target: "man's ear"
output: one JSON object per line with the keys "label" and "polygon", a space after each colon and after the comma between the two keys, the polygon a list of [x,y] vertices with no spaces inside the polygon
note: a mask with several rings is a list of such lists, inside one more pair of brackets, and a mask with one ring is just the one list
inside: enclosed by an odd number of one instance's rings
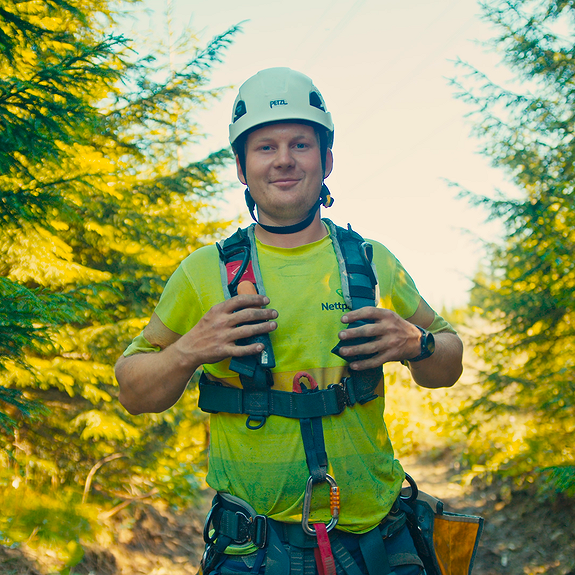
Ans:
{"label": "man's ear", "polygon": [[247,181],[243,172],[243,171],[240,160],[239,161],[239,157],[236,153],[235,158],[236,162],[237,174],[238,178],[243,185],[247,185]]}
{"label": "man's ear", "polygon": [[332,150],[328,148],[326,152],[326,156],[325,169],[324,178],[328,177],[332,171],[333,167],[333,155]]}

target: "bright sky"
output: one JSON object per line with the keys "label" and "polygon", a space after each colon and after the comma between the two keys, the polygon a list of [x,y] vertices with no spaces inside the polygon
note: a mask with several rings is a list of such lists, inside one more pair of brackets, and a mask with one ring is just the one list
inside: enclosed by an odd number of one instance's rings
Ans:
{"label": "bright sky", "polygon": [[[470,123],[463,117],[470,109],[454,97],[447,79],[457,74],[452,61],[459,56],[490,75],[502,74],[494,68],[498,57],[486,54],[474,41],[489,38],[492,30],[479,17],[477,0],[412,0],[406,3],[389,0],[217,0],[194,2],[184,0],[144,0],[151,12],[140,19],[139,25],[153,29],[158,37],[168,38],[166,8],[172,3],[174,34],[188,24],[203,44],[232,25],[246,21],[222,64],[214,69],[212,86],[239,85],[256,72],[267,67],[288,66],[309,75],[323,95],[335,123],[334,170],[327,182],[336,204],[322,213],[342,226],[349,223],[364,236],[384,243],[402,262],[429,303],[435,307],[465,305],[472,278],[484,251],[475,236],[493,240],[498,228],[484,225],[485,213],[456,198],[457,190],[446,185],[446,178],[478,193],[491,195],[494,189],[508,187],[500,170],[491,169],[488,160],[477,153],[479,142],[470,136]],[[228,129],[235,90],[231,90],[198,120],[208,136],[202,154],[227,145]],[[244,213],[248,222],[241,186],[233,184],[228,197],[228,214]]]}

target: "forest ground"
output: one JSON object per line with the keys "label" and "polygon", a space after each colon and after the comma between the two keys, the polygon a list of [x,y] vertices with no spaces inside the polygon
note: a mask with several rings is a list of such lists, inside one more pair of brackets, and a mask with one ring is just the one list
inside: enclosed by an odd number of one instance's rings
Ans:
{"label": "forest ground", "polygon": [[[484,516],[485,526],[472,575],[575,575],[575,501],[558,498],[551,504],[542,505],[532,493],[525,491],[512,492],[494,484],[487,486],[476,483],[466,487],[457,481],[451,454],[447,451],[432,459],[422,456],[402,458],[405,470],[416,479],[420,489],[443,500],[447,510]],[[114,518],[115,543],[110,545],[85,544],[86,553],[82,561],[70,571],[70,575],[196,575],[203,545],[202,538],[203,521],[212,494],[207,491],[202,495],[196,508],[177,515],[160,506],[139,504]],[[53,571],[41,557],[34,556],[33,551],[23,546],[18,549],[0,548],[0,574],[5,575],[44,575]]]}

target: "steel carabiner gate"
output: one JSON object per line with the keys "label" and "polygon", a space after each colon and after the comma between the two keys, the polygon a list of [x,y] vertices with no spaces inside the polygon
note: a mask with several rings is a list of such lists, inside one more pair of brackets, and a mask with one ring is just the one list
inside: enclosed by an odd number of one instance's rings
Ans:
{"label": "steel carabiner gate", "polygon": [[[331,475],[327,474],[326,479],[330,487],[330,505],[331,519],[326,528],[327,532],[331,531],[337,524],[339,519],[340,503],[340,493],[339,488],[335,480]],[[311,509],[311,501],[314,484],[311,475],[307,481],[304,498],[302,513],[302,528],[305,533],[312,536],[316,535],[315,529],[309,524],[309,520]]]}

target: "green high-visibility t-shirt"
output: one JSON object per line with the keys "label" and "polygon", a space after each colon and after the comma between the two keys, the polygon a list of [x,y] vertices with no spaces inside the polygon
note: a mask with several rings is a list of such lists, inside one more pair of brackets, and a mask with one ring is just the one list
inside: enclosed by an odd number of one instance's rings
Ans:
{"label": "green high-visibility t-shirt", "polygon": [[[341,321],[346,309],[341,287],[340,276],[330,235],[316,242],[295,248],[280,248],[256,243],[264,286],[272,308],[278,310],[277,329],[270,334],[277,364],[273,370],[274,390],[291,391],[295,373],[305,371],[312,375],[322,390],[347,375],[346,362],[330,352],[339,340],[337,333],[346,327]],[[210,445],[208,483],[215,490],[230,493],[250,503],[258,513],[282,522],[300,522],[305,487],[309,475],[298,420],[271,415],[261,429],[253,430],[246,428],[246,415],[219,413],[210,415]],[[341,502],[338,529],[362,534],[377,525],[389,511],[400,490],[404,473],[394,454],[384,421],[384,381],[377,388],[378,397],[364,405],[347,408],[339,415],[322,418],[329,472],[339,485]],[[184,260],[168,282],[155,312],[170,330],[182,335],[190,330],[211,307],[224,300],[218,253],[215,245],[198,249]],[[421,299],[412,279],[394,256],[382,244],[371,242],[373,246],[373,260],[377,269],[380,295],[379,307],[391,309],[404,318],[413,316]],[[328,485],[316,486],[313,493],[310,522],[328,522],[330,518]],[[240,388],[239,376],[230,370],[227,361],[203,366],[209,377]],[[124,354],[158,351],[140,335],[134,339]],[[432,327],[434,332],[454,330],[437,315]]]}

